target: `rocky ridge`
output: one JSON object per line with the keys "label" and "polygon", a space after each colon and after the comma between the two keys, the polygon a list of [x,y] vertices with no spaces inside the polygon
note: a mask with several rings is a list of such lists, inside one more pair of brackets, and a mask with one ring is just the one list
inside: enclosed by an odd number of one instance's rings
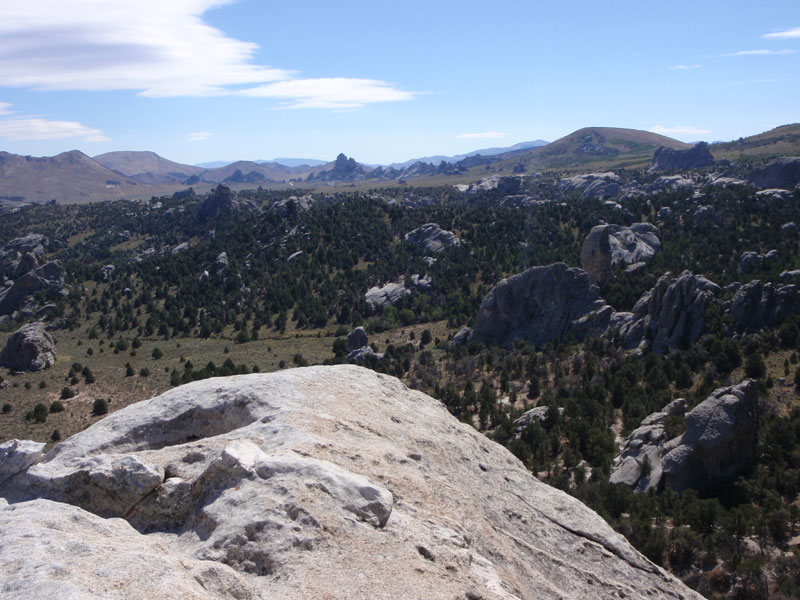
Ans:
{"label": "rocky ridge", "polygon": [[[0,484],[1,567],[5,580],[0,597],[126,597],[249,598],[262,597],[479,598],[487,599],[612,597],[695,598],[700,597],[640,555],[592,511],[571,497],[536,480],[512,454],[449,415],[440,402],[406,388],[398,380],[353,366],[320,367],[199,381],[120,410],[55,447],[37,462]],[[14,449],[0,456],[0,466],[14,459]]]}

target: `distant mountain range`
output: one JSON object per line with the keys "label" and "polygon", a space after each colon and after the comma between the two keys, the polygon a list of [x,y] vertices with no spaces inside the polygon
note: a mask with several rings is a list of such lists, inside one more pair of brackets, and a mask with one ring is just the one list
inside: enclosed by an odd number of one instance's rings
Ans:
{"label": "distant mountain range", "polygon": [[501,154],[534,148],[546,145],[550,142],[542,140],[536,140],[534,141],[523,142],[507,147],[498,147],[481,149],[462,154],[450,156],[438,155],[431,156],[412,159],[401,163],[393,163],[388,167],[399,169],[408,167],[418,162],[438,165],[443,161],[447,163],[453,163],[458,162],[466,158],[479,155],[482,156],[495,156]]}
{"label": "distant mountain range", "polygon": [[[259,160],[251,161],[258,164],[275,163],[289,167],[307,166],[312,167],[327,164],[328,161],[306,158],[276,158],[269,160]],[[195,166],[207,169],[211,169],[225,167],[239,161],[213,161],[211,162],[199,163]]]}
{"label": "distant mountain range", "polygon": [[[464,155],[427,157],[387,166],[367,166],[341,154],[333,162],[305,159],[276,159],[272,161],[240,161],[212,166],[185,165],[168,160],[152,152],[110,152],[92,158],[76,150],[49,157],[32,157],[0,152],[0,201],[78,203],[123,198],[143,198],[169,194],[192,185],[200,193],[222,182],[240,189],[271,185],[280,186],[326,187],[361,182],[399,182],[422,178],[424,184],[473,181],[492,173],[529,173],[551,169],[575,172],[621,168],[637,168],[648,165],[657,147],[686,148],[690,145],[652,132],[620,128],[589,127],[581,129],[549,144],[540,141],[526,142],[505,148],[482,149]],[[712,144],[709,148],[716,159],[761,159],[784,155],[800,156],[800,124],[780,126],[767,132],[733,141]]]}

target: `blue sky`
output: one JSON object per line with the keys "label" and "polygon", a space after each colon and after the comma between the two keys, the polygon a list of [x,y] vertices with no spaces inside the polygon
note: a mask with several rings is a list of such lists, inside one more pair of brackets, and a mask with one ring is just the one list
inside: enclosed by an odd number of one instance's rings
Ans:
{"label": "blue sky", "polygon": [[3,0],[0,10],[0,151],[47,156],[76,148],[93,155],[114,150],[151,150],[178,162],[289,157],[333,159],[340,151],[367,163],[387,163],[430,154],[452,154],[535,139],[554,140],[583,126],[611,126],[653,130],[685,141],[734,139],[800,120],[800,5],[794,0],[763,3],[678,1],[669,4],[634,1],[547,2],[499,0],[492,2],[274,2],[262,0]]}

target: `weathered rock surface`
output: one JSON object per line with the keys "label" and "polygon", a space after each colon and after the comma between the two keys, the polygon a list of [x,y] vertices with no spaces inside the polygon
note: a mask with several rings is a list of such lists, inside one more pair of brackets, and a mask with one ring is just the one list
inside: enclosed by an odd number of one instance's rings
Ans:
{"label": "weathered rock surface", "polygon": [[30,441],[12,439],[0,445],[0,485],[9,478],[23,471],[37,462],[42,458],[44,449],[47,444]]}
{"label": "weathered rock surface", "polygon": [[221,600],[225,599],[254,600],[258,597],[243,576],[224,564],[194,558],[172,550],[165,541],[142,535],[122,519],[105,519],[73,506],[41,499],[0,508],[0,535],[6,543],[0,544],[1,599],[29,598],[42,600],[106,598],[111,599],[146,598],[152,600],[184,599],[189,600]]}
{"label": "weathered rock surface", "polygon": [[754,380],[746,380],[738,385],[717,389],[705,400],[685,415],[686,429],[682,435],[665,444],[662,465],[666,485],[672,489],[678,491],[689,488],[704,490],[715,483],[728,480],[752,467],[755,456],[758,428],[758,383]]}
{"label": "weathered rock surface", "polygon": [[574,190],[580,192],[584,197],[589,198],[601,199],[612,198],[620,195],[622,189],[620,177],[612,172],[605,172],[601,173],[592,173],[561,179],[559,183],[560,189],[564,192]]}
{"label": "weathered rock surface", "polygon": [[748,179],[750,183],[757,187],[770,189],[775,188],[786,189],[790,189],[800,185],[800,157],[781,157],[770,162],[763,167],[753,171]]}
{"label": "weathered rock surface", "polygon": [[427,253],[439,253],[449,247],[460,245],[462,241],[454,233],[441,229],[437,223],[427,223],[405,234],[405,240],[410,243],[417,246]]}
{"label": "weathered rock surface", "polygon": [[690,488],[702,491],[715,484],[727,481],[752,467],[755,455],[758,427],[758,383],[748,379],[737,385],[717,389],[706,399],[685,415],[685,431],[679,436],[667,441],[665,424],[668,417],[682,415],[686,407],[686,400],[679,399],[667,405],[662,411],[651,414],[626,439],[619,455],[615,458],[609,478],[610,483],[623,483],[638,491],[665,486],[677,491]]}
{"label": "weathered rock surface", "polygon": [[569,268],[565,263],[556,263],[552,265],[533,267],[521,273],[500,281],[487,295],[482,302],[474,324],[471,340],[489,345],[493,344],[508,346],[518,339],[528,340],[538,348],[544,347],[550,340],[563,338],[571,332],[575,321],[583,316],[606,306],[586,272],[576,268]]}
{"label": "weathered rock surface", "polygon": [[346,350],[349,352],[368,345],[368,335],[363,327],[357,327],[348,334],[346,338]]}
{"label": "weathered rock surface", "polygon": [[376,286],[369,289],[365,294],[365,301],[373,307],[379,307],[395,305],[412,292],[404,286],[404,281],[399,282],[389,282],[381,286]]}
{"label": "weathered rock surface", "polygon": [[708,223],[719,225],[721,221],[721,217],[714,207],[709,205],[701,205],[696,208],[693,214],[693,220],[696,225],[702,225]]}
{"label": "weathered rock surface", "polygon": [[48,238],[41,234],[28,234],[28,235],[10,240],[0,251],[0,282],[4,277],[14,279],[40,266],[45,254],[45,250],[49,242]]}
{"label": "weathered rock surface", "polygon": [[55,341],[41,323],[32,323],[23,326],[8,338],[6,344],[0,354],[0,365],[16,371],[41,371],[55,363],[56,357]]}
{"label": "weathered rock surface", "polygon": [[648,260],[661,250],[661,243],[657,235],[660,231],[650,223],[634,223],[629,227],[604,224],[593,227],[583,244],[581,250],[581,266],[601,288],[605,286],[609,279],[612,266],[618,264],[631,264]]}
{"label": "weathered rock surface", "polygon": [[760,269],[763,261],[763,257],[757,253],[752,251],[746,251],[741,254],[738,269],[741,274],[748,274]]}
{"label": "weathered rock surface", "polygon": [[[641,556],[592,511],[570,496],[537,481],[511,453],[450,416],[439,402],[403,386],[398,380],[353,366],[335,366],[202,380],[122,409],[55,447],[42,461],[0,486],[0,495],[13,503],[0,509],[0,569],[4,576],[3,598],[185,597],[190,598],[478,598],[493,599],[613,597],[692,598],[700,597]],[[118,518],[102,519],[91,513],[108,507],[125,475],[121,469],[106,470],[104,480],[75,481],[71,500],[84,508],[29,497],[29,481],[39,479],[42,496],[62,493],[76,462],[139,462],[164,473],[160,483],[122,514],[133,526]]]}
{"label": "weathered rock surface", "polygon": [[660,147],[655,152],[650,166],[648,170],[651,172],[662,171],[683,171],[713,165],[714,161],[713,157],[706,142],[698,142],[690,148],[683,150],[679,150],[666,147]]}

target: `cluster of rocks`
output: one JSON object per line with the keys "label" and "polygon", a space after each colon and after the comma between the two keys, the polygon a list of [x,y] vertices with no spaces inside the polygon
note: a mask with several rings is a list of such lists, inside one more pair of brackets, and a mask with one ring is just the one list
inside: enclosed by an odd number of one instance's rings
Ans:
{"label": "cluster of rocks", "polygon": [[661,250],[661,243],[658,237],[659,230],[650,223],[634,223],[629,227],[605,224],[594,226],[582,245],[580,256],[582,268],[588,273],[592,281],[602,288],[610,281],[612,265],[625,264],[629,265],[648,261]]}
{"label": "cluster of rocks", "polygon": [[763,267],[769,268],[778,260],[778,251],[773,249],[764,254],[759,254],[752,251],[745,251],[740,257],[738,269],[740,274],[746,275],[759,270]]}
{"label": "cluster of rocks", "polygon": [[[703,491],[714,485],[727,481],[751,468],[754,463],[758,430],[758,382],[748,379],[737,385],[717,389],[706,399],[682,417],[687,407],[686,399],[675,400],[659,411],[648,416],[626,439],[620,453],[615,459],[609,477],[610,483],[622,483],[638,491],[666,488],[679,491],[689,488]],[[683,434],[668,440],[667,422],[670,417],[678,418],[684,428]]]}
{"label": "cluster of rocks", "polygon": [[43,325],[37,322],[25,325],[9,337],[0,354],[0,365],[15,371],[41,371],[55,363],[56,357],[55,341],[50,334],[46,332]]}
{"label": "cluster of rocks", "polygon": [[0,289],[0,321],[8,317],[18,320],[32,319],[43,307],[34,299],[34,294],[41,292],[54,299],[67,297],[69,293],[64,284],[64,270],[59,261],[45,262],[45,253],[48,241],[45,236],[38,234],[31,234],[24,237],[14,239],[7,243],[0,254],[0,281],[3,285]]}
{"label": "cluster of rocks", "polygon": [[442,252],[448,247],[460,245],[461,241],[459,237],[453,233],[449,231],[441,229],[437,223],[427,223],[405,234],[405,241],[418,247],[424,252],[433,254]]}
{"label": "cluster of rocks", "polygon": [[13,441],[0,446],[0,562],[5,588],[16,597],[124,597],[217,599],[294,598],[483,598],[487,599],[613,597],[684,598],[701,598],[678,580],[647,560],[597,515],[574,498],[535,479],[511,453],[451,416],[440,402],[408,388],[394,378],[355,366],[341,365],[205,380],[189,384],[115,412],[42,455],[42,445]]}

